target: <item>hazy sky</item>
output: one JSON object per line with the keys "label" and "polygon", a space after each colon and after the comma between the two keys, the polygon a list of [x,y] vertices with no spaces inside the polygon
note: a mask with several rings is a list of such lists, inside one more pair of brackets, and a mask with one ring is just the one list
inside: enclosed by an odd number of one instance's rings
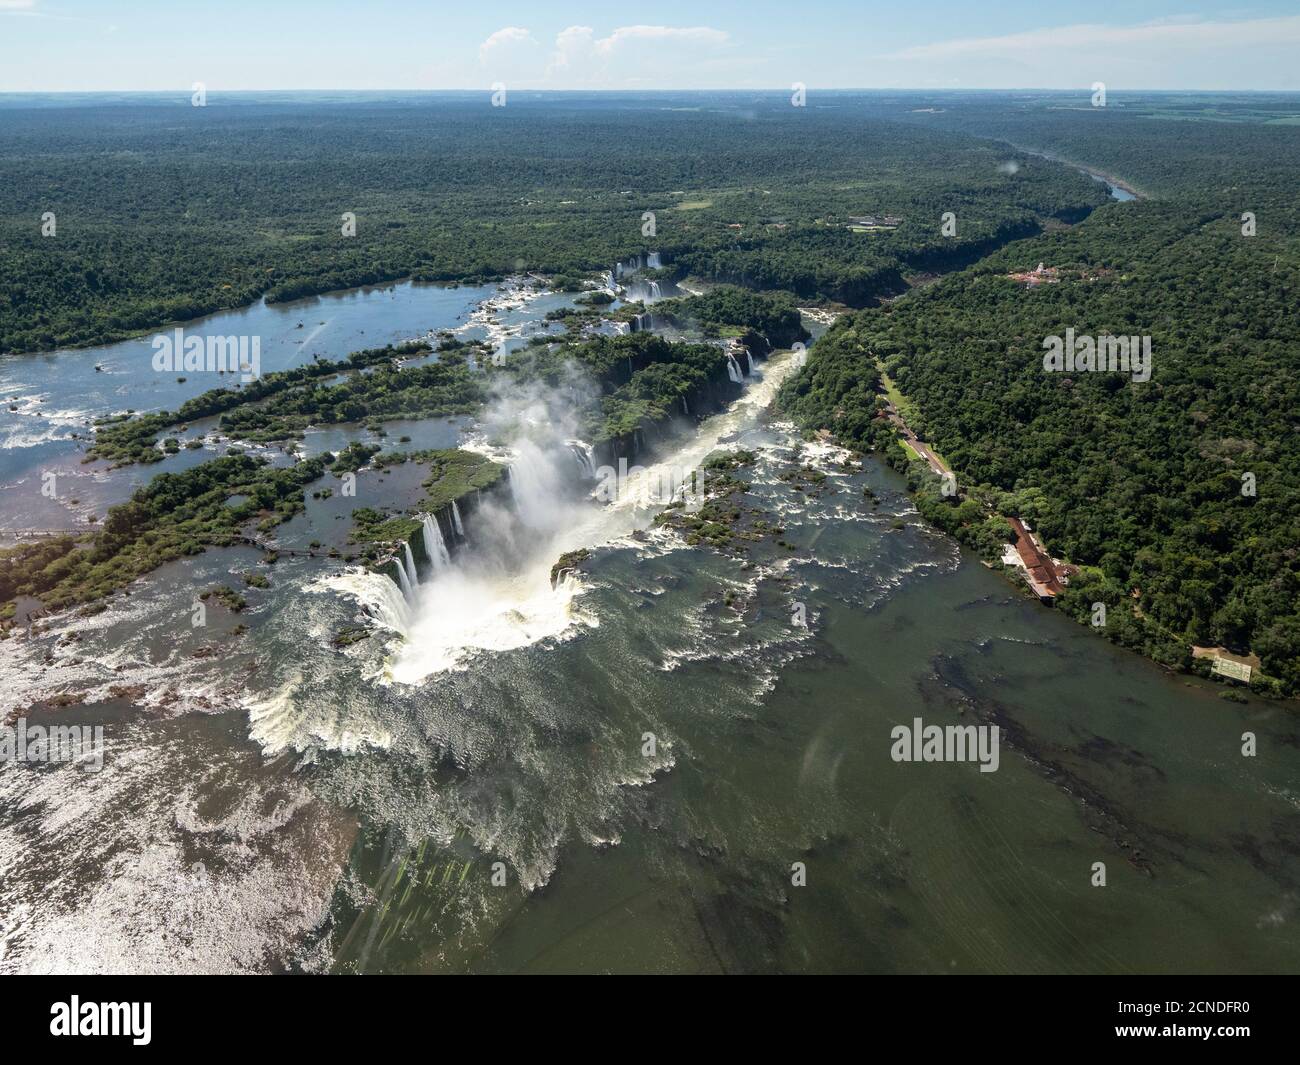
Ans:
{"label": "hazy sky", "polygon": [[1111,90],[1182,88],[1300,90],[1300,2],[1289,0],[1244,4],[1170,0],[990,0],[869,0],[718,3],[659,0],[652,4],[371,0],[355,4],[322,0],[0,0],[0,91],[184,90],[200,80],[213,92],[236,89],[465,89],[502,82],[511,88],[592,89],[788,88],[796,80],[814,88],[1085,88],[1100,80]]}

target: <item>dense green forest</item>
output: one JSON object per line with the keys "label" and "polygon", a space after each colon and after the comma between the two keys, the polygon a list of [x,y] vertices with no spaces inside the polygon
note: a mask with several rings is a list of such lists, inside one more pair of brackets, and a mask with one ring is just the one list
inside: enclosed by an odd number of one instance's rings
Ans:
{"label": "dense green forest", "polygon": [[[159,101],[98,106],[0,108],[0,175],[8,194],[0,213],[0,351],[38,350],[116,337],[211,310],[398,277],[467,281],[530,269],[574,284],[647,247],[662,252],[665,276],[723,283],[703,296],[661,302],[654,312],[705,332],[783,346],[800,336],[794,301],[831,301],[854,308],[819,342],[781,401],[803,425],[882,452],[910,475],[924,516],[991,556],[1008,534],[1002,513],[1028,519],[1055,553],[1080,567],[1061,605],[1083,619],[1097,600],[1111,608],[1105,635],[1171,666],[1188,667],[1193,643],[1258,654],[1260,690],[1300,691],[1300,330],[1295,319],[1300,271],[1300,111],[1293,97],[1126,96],[1101,109],[1062,94],[829,94],[807,111],[770,96],[722,99],[716,108],[667,108],[661,98],[527,102],[496,110],[476,98],[188,107]],[[118,461],[154,460],[164,430],[216,415],[227,432],[263,440],[291,437],[308,424],[473,411],[497,381],[571,383],[570,365],[586,371],[585,426],[592,441],[634,451],[675,417],[700,415],[734,391],[716,345],[671,343],[650,335],[579,336],[593,309],[560,312],[573,334],[532,344],[493,368],[459,344],[413,366],[391,348],[269,376],[241,390],[215,390],[168,411],[99,426],[94,454]],[[1043,341],[1066,333],[1150,337],[1151,380],[1114,373],[1044,371]],[[906,398],[909,418],[957,470],[963,494],[950,500],[900,448],[879,411],[882,368]],[[25,547],[5,561],[11,593],[35,591],[28,572],[73,564],[72,545]],[[1108,203],[1104,187],[1043,154],[1116,175],[1147,196],[1136,203]],[[73,581],[105,588],[134,568],[129,550]],[[164,550],[184,552],[203,543],[188,527],[167,532]],[[1050,270],[1039,285],[1015,278],[1042,263]],[[43,212],[56,212],[57,236],[40,236]],[[338,232],[343,212],[357,214],[357,236]],[[273,474],[222,467],[252,485]],[[654,238],[641,235],[644,211],[655,212]]]}
{"label": "dense green forest", "polygon": [[263,460],[231,454],[183,472],[160,474],[125,503],[111,508],[99,531],[79,537],[65,536],[0,550],[0,623],[13,616],[15,596],[37,596],[46,608],[57,609],[98,600],[166,562],[200,553],[210,546],[228,546],[243,540],[242,528],[256,519],[260,531],[266,531],[304,509],[303,487],[325,473],[325,459],[309,459],[288,468],[275,468]]}
{"label": "dense green forest", "polygon": [[[973,494],[945,523],[965,525],[972,542],[987,534],[985,500],[1036,525],[1053,552],[1086,568],[1072,581],[1064,606],[1085,620],[1096,600],[1110,605],[1106,634],[1172,665],[1187,665],[1192,643],[1258,654],[1265,673],[1289,692],[1300,691],[1300,433],[1300,225],[1294,183],[1300,168],[1300,126],[1210,121],[1165,121],[1140,108],[1118,115],[987,108],[960,98],[951,115],[930,116],[1109,169],[1154,198],[1103,207],[1082,223],[1011,244],[972,267],[884,307],[857,313],[816,349],[807,369],[788,386],[784,401],[809,427],[827,427],[849,442],[887,447],[893,432],[873,416],[875,368],[881,365],[908,399],[916,429],[944,455]],[[1045,373],[1043,340],[1066,331],[1151,337],[1153,373],[1146,383],[1115,372]],[[1009,277],[1041,263],[1060,271],[1053,281],[1030,286]],[[1255,214],[1255,236],[1242,234],[1245,211]]]}
{"label": "dense green forest", "polygon": [[[235,388],[214,388],[169,411],[114,416],[100,420],[87,457],[121,464],[161,462],[165,457],[158,438],[167,430],[182,431],[201,419],[218,417],[217,428],[226,435],[254,443],[300,439],[306,427],[475,413],[494,391],[542,380],[552,388],[567,388],[583,418],[584,433],[596,443],[631,438],[692,410],[704,415],[732,396],[725,353],[713,343],[674,343],[650,333],[585,337],[580,333],[559,340],[544,337],[496,363],[478,343],[442,338],[432,363],[417,360],[434,352],[431,345],[419,341],[356,352],[343,361],[318,360],[291,370],[274,372]],[[789,297],[723,287],[705,296],[669,301],[672,315],[713,330],[732,329],[757,355],[808,337]],[[167,451],[179,449],[174,437]]]}
{"label": "dense green forest", "polygon": [[[560,276],[608,269],[615,260],[655,247],[677,273],[865,305],[879,294],[901,290],[905,272],[967,261],[1000,240],[1034,231],[1043,220],[1080,217],[1105,197],[1099,186],[1078,174],[979,140],[900,125],[903,108],[890,106],[864,117],[859,107],[797,109],[774,97],[726,101],[717,109],[665,109],[662,99],[610,108],[591,98],[493,108],[484,97],[250,105],[214,98],[202,109],[181,100],[58,107],[0,106],[0,188],[0,352],[44,350],[113,339],[224,308],[406,277],[444,282],[490,278],[525,270]],[[900,225],[854,232],[847,220],[865,214],[897,216]],[[955,236],[939,233],[946,210],[959,216]],[[356,215],[355,237],[342,235],[344,212]],[[655,213],[655,237],[641,235],[646,211]],[[44,213],[55,214],[55,235],[41,236]]]}
{"label": "dense green forest", "polygon": [[[125,462],[158,460],[157,437],[165,429],[219,414],[222,431],[244,438],[280,440],[299,435],[305,425],[476,411],[493,392],[538,382],[570,391],[584,433],[598,447],[616,443],[634,453],[643,435],[661,432],[691,404],[703,416],[741,391],[728,377],[726,356],[717,344],[671,342],[651,333],[536,343],[496,364],[487,360],[471,368],[466,344],[453,340],[441,344],[437,362],[403,367],[402,359],[430,353],[428,345],[417,343],[356,352],[348,360],[316,363],[267,376],[240,389],[214,389],[186,402],[178,410],[109,420],[99,426],[91,456]],[[159,474],[127,502],[110,508],[101,529],[78,537],[67,535],[0,550],[0,633],[14,613],[17,596],[32,596],[54,609],[96,601],[170,560],[243,541],[243,529],[254,521],[262,533],[304,509],[303,488],[328,472],[339,474],[369,465],[381,468],[409,461],[429,465],[422,507],[433,512],[466,492],[490,486],[504,469],[480,454],[456,450],[381,453],[378,445],[353,442],[338,455],[299,461],[285,469],[234,452],[181,472]],[[420,521],[363,508],[354,515],[353,542],[372,545],[362,557],[378,557],[374,545],[410,536]],[[780,323],[787,303],[778,297],[755,295],[742,301],[764,320]]]}
{"label": "dense green forest", "polygon": [[[175,411],[157,411],[142,415],[121,414],[99,420],[88,458],[112,460],[116,464],[161,462],[165,454],[156,448],[159,434],[168,428],[183,428],[193,421],[220,415],[220,427],[253,441],[283,440],[300,434],[306,425],[409,416],[428,416],[473,411],[482,397],[481,389],[465,370],[467,345],[453,341],[445,344],[440,369],[398,377],[401,359],[428,354],[433,348],[420,341],[354,352],[345,360],[317,360],[302,367],[269,373],[253,381],[230,388],[214,388],[185,402]],[[356,374],[367,367],[377,370],[373,379]]]}
{"label": "dense green forest", "polygon": [[778,293],[762,293],[728,285],[718,285],[702,295],[665,301],[654,305],[654,315],[665,317],[683,327],[696,326],[709,336],[758,334],[767,345],[786,348],[810,338],[803,326],[798,308],[793,299]]}

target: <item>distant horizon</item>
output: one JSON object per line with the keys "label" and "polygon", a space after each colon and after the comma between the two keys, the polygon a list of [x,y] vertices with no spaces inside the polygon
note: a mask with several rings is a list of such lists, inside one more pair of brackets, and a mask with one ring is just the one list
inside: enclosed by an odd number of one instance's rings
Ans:
{"label": "distant horizon", "polygon": [[575,0],[557,0],[543,9],[522,0],[444,9],[410,0],[308,0],[193,2],[181,8],[161,0],[0,0],[0,93],[157,92],[202,81],[210,92],[471,91],[501,82],[514,91],[720,91],[782,91],[795,82],[823,91],[1010,91],[1038,85],[1061,91],[1101,83],[1111,92],[1142,84],[1141,92],[1300,92],[1300,15],[1292,0],[1256,0],[1246,8],[1220,0],[1144,0],[1139,13],[1123,0],[1096,0],[1085,7],[1062,0],[1004,0],[995,7],[941,0],[903,7],[874,0],[808,0],[796,11],[783,0],[659,1],[651,15],[626,14]]}
{"label": "distant horizon", "polygon": [[[1031,86],[979,87],[822,87],[809,83],[804,87],[808,93],[843,95],[874,94],[884,95],[911,94],[948,95],[1012,93],[1032,93],[1088,97],[1092,91],[1090,86],[1063,88]],[[534,96],[561,96],[730,95],[789,95],[793,87],[700,88],[509,88],[509,93]],[[363,96],[406,95],[442,95],[471,96],[492,93],[492,85],[480,87],[406,88],[349,88],[345,87],[315,88],[205,88],[208,98],[233,95],[340,94]],[[112,96],[191,97],[192,85],[173,89],[79,89],[57,90],[0,90],[0,97],[31,96]],[[1171,89],[1138,88],[1106,89],[1109,98],[1143,95],[1228,95],[1245,94],[1300,97],[1300,89],[1219,88],[1214,89],[1190,87]]]}

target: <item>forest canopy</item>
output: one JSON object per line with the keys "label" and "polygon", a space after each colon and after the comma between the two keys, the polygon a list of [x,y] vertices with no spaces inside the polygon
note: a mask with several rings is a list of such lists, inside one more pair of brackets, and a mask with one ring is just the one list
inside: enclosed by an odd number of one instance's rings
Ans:
{"label": "forest canopy", "polygon": [[[1300,225],[1293,181],[1300,168],[1300,127],[1206,121],[1159,122],[1142,115],[1009,114],[962,100],[942,120],[1112,167],[1139,188],[1158,191],[1150,200],[1108,205],[1078,224],[1014,242],[971,267],[894,303],[855,314],[817,347],[807,369],[787,387],[785,403],[807,425],[865,445],[893,438],[875,414],[874,378],[882,369],[907,399],[913,428],[947,458],[960,478],[1038,529],[1054,553],[1084,568],[1066,596],[1066,607],[1085,617],[1096,600],[1121,608],[1108,634],[1178,666],[1195,644],[1258,654],[1264,672],[1291,692],[1300,691],[1300,417]],[[1131,335],[1150,338],[1153,368],[1146,383],[1116,372],[1045,373],[1044,340],[1070,329],[1088,336]],[[1022,280],[1041,263],[1051,272],[1038,284]]]}

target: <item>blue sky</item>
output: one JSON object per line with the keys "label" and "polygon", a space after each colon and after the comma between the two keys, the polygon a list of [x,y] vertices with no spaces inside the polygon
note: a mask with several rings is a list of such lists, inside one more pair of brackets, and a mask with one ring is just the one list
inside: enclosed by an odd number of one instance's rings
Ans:
{"label": "blue sky", "polygon": [[261,89],[468,89],[501,82],[514,89],[785,89],[797,81],[814,88],[1086,88],[1101,80],[1111,92],[1129,89],[1223,89],[1300,90],[1300,5],[1294,0],[1245,4],[1166,0],[1063,2],[1052,0],[950,0],[709,3],[656,0],[655,4],[459,2],[387,0],[347,3],[324,0],[131,0],[0,0],[0,91],[184,90],[201,80],[211,91]]}

